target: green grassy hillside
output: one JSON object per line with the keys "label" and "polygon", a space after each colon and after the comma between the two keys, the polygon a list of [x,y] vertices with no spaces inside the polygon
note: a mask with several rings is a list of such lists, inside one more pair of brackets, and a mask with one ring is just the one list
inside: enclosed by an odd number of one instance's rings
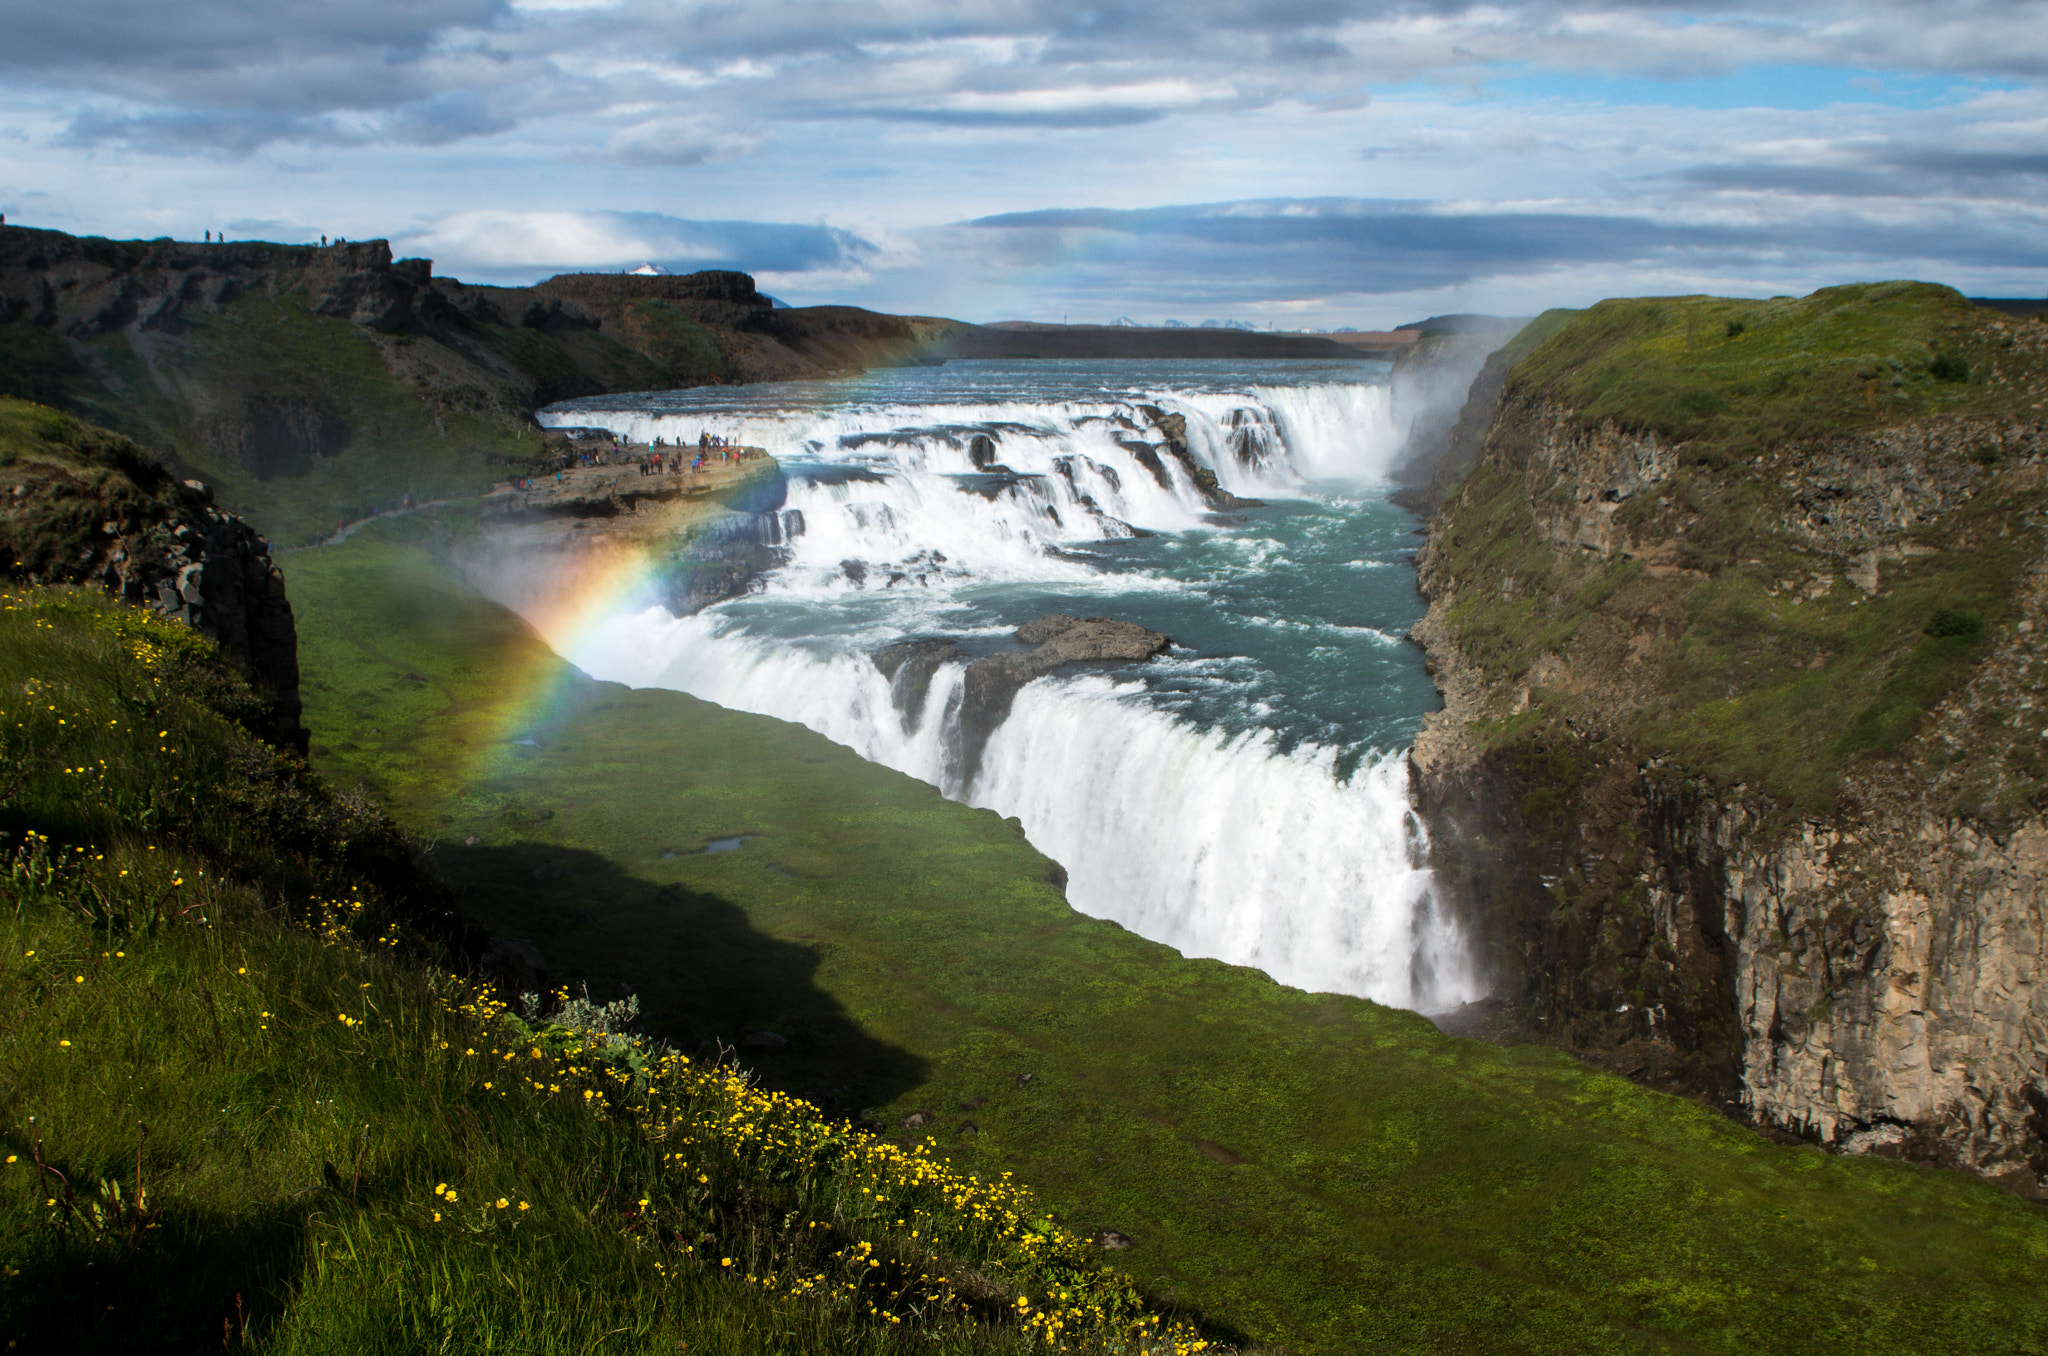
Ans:
{"label": "green grassy hillside", "polygon": [[[1384,1351],[1597,1352],[2027,1351],[2048,1343],[2034,1282],[2048,1256],[2048,1219],[2019,1199],[1960,1175],[1770,1143],[1698,1105],[1640,1089],[1548,1049],[1491,1047],[1444,1037],[1421,1018],[1357,1000],[1290,991],[1249,970],[1188,959],[1067,908],[1047,863],[1008,825],[797,728],[668,693],[590,682],[553,657],[519,619],[468,591],[396,525],[290,559],[318,763],[331,778],[385,795],[475,916],[496,932],[535,939],[560,979],[605,995],[630,982],[653,1026],[688,1048],[772,1030],[788,1048],[747,1052],[766,1083],[878,1121],[902,1140],[931,1135],[945,1160],[984,1177],[1010,1171],[1083,1235],[1110,1228],[1134,1240],[1117,1260],[1146,1286],[1257,1344],[1298,1353]],[[737,837],[740,850],[706,853],[710,840]]]}
{"label": "green grassy hillside", "polygon": [[1520,393],[1538,393],[1570,408],[1589,426],[1611,419],[1628,430],[1650,431],[1693,444],[1697,454],[1749,450],[1929,415],[2006,411],[2014,378],[2033,374],[2039,361],[2015,349],[2010,325],[1946,287],[1912,281],[1828,287],[1803,298],[1780,297],[1761,301],[1700,296],[1604,300],[1555,328],[1515,368],[1510,385]]}
{"label": "green grassy hillside", "polygon": [[[422,341],[386,336],[311,311],[303,293],[245,292],[214,312],[196,312],[175,335],[138,336],[113,328],[75,345],[27,323],[0,327],[0,335],[40,352],[50,375],[33,390],[0,370],[0,388],[62,407],[175,455],[188,472],[215,485],[224,502],[257,521],[280,542],[302,541],[410,492],[419,500],[474,493],[540,456],[540,439],[508,385],[472,371],[464,383],[427,365],[410,377],[392,366]],[[221,437],[248,424],[252,409],[319,426],[328,454],[268,455],[255,460],[230,454]]]}
{"label": "green grassy hillside", "polygon": [[1016,1185],[951,1173],[920,1148],[882,1144],[720,1068],[605,1032],[622,1014],[572,1002],[552,1022],[523,1021],[443,968],[450,954],[444,895],[388,821],[357,797],[335,795],[221,714],[236,681],[192,633],[86,596],[17,589],[0,595],[0,811],[0,1028],[0,1336],[9,1351],[553,1352],[844,1352],[1201,1351],[1202,1340],[1154,1312]]}
{"label": "green grassy hillside", "polygon": [[[2023,616],[2047,496],[2039,399],[2048,392],[2048,330],[1973,308],[1947,288],[1903,283],[1826,289],[1804,299],[1665,298],[1609,302],[1558,320],[1511,373],[1487,457],[1446,500],[1423,563],[1424,588],[1447,602],[1445,631],[1498,696],[1529,687],[1527,708],[1474,728],[1482,744],[1562,745],[1567,763],[1606,756],[1556,724],[1616,737],[1724,788],[1742,785],[1799,814],[1826,813],[1850,769],[1899,754]],[[1603,553],[1553,541],[1544,523],[1597,512],[1574,498],[1600,490],[1547,461],[1545,419],[1559,409],[1588,433],[1604,426],[1663,440],[1672,465],[1652,487],[1622,488],[1610,524],[1620,548]],[[2048,803],[2048,761],[2010,710],[1994,705],[1969,716],[1978,759],[1951,772],[1943,793],[1951,810],[1999,820]]]}
{"label": "green grassy hillside", "polygon": [[59,232],[0,226],[0,392],[89,418],[174,457],[182,474],[217,485],[224,503],[285,544],[301,543],[410,494],[418,501],[471,494],[497,479],[538,470],[543,445],[533,412],[565,397],[732,382],[812,378],[921,360],[963,325],[934,318],[886,316],[849,307],[777,308],[745,274],[716,271],[682,276],[561,275],[533,288],[474,286],[431,274],[431,260],[393,260],[384,240],[327,246],[78,239]]}

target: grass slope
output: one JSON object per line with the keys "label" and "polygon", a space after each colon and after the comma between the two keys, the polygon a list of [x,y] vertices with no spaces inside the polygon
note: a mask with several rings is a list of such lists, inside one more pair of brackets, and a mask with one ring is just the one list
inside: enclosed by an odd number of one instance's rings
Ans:
{"label": "grass slope", "polygon": [[314,311],[305,272],[323,252],[305,246],[179,246],[171,242],[72,240],[51,233],[11,233],[49,238],[65,288],[84,264],[120,270],[93,283],[104,292],[123,282],[152,305],[171,292],[218,294],[218,302],[183,305],[164,323],[82,316],[72,325],[36,322],[37,305],[0,312],[0,393],[59,407],[174,455],[183,470],[216,486],[224,501],[281,542],[301,542],[409,493],[424,500],[474,493],[508,474],[535,469],[543,447],[529,410],[563,396],[618,390],[665,388],[733,379],[738,373],[716,334],[659,299],[612,305],[605,324],[525,324],[518,318],[539,294],[445,284],[461,301],[390,335]]}
{"label": "grass slope", "polygon": [[[2037,464],[2039,411],[2028,407],[2046,375],[2036,339],[2015,344],[2013,326],[1930,284],[1830,288],[1799,300],[1656,299],[1604,302],[1581,314],[1548,313],[1522,338],[1543,335],[1512,372],[1492,455],[1464,476],[1434,528],[1428,576],[1457,584],[1445,620],[1462,653],[1498,685],[1531,684],[1531,710],[1475,729],[1483,745],[1571,746],[1576,738],[1559,722],[1605,731],[1722,787],[1746,786],[1798,814],[1828,813],[1845,771],[1860,759],[1894,755],[1982,658],[2040,554],[2048,483]],[[1676,471],[1615,514],[1616,531],[1676,568],[1553,546],[1536,520],[1547,486],[1524,422],[1543,401],[1568,407],[1587,428],[1608,422],[1678,443]],[[1956,507],[1845,550],[1794,526],[1858,475],[1845,441],[1912,421],[1936,431],[1923,460],[1955,491]],[[1980,775],[1958,776],[1946,794],[1955,812],[2000,820],[2048,803],[2048,760],[1994,711],[1980,721]],[[1903,544],[1882,562],[1882,587],[1869,596],[1840,577],[1863,546]],[[1580,684],[1569,694],[1529,677],[1546,654],[1564,657]]]}
{"label": "grass slope", "polygon": [[1611,419],[1626,429],[1649,430],[1707,449],[1750,449],[1896,422],[1911,416],[1998,410],[2003,406],[1999,366],[2011,366],[2012,342],[1993,316],[1946,287],[1913,281],[1828,287],[1803,298],[1780,297],[1762,301],[1701,296],[1604,300],[1552,329],[1516,368],[1510,382],[1522,390],[1538,390],[1574,410],[1589,427]]}
{"label": "grass slope", "polygon": [[718,1070],[603,1032],[602,1013],[530,1026],[433,966],[440,949],[402,919],[431,919],[439,893],[383,818],[360,801],[334,797],[221,713],[235,683],[191,633],[87,597],[20,590],[0,595],[0,829],[6,849],[0,916],[0,1336],[10,1352],[256,1350],[299,1353],[455,1352],[992,1353],[1046,1350],[1191,1353],[1205,1344],[1141,1308],[1134,1292],[1013,1184],[974,1182]]}
{"label": "grass slope", "polygon": [[[589,682],[552,657],[521,621],[451,581],[429,555],[388,535],[291,558],[317,758],[330,775],[386,794],[492,930],[538,939],[561,980],[635,984],[656,1025],[686,1044],[771,1028],[791,1046],[757,1060],[764,1079],[894,1123],[919,1110],[952,1163],[983,1174],[1011,1170],[1083,1233],[1113,1227],[1136,1240],[1118,1260],[1146,1284],[1261,1344],[1307,1351],[1668,1352],[2039,1350],[2048,1340],[2034,1282],[2048,1256],[2048,1219],[2027,1204],[1964,1176],[1771,1144],[1697,1105],[1644,1090],[1546,1049],[1491,1047],[1441,1036],[1424,1019],[1356,1000],[1287,990],[1251,971],[1190,959],[1072,912],[1017,829],[794,727],[670,694]],[[741,851],[706,854],[709,839],[743,835]]]}
{"label": "grass slope", "polygon": [[[96,335],[57,403],[176,455],[182,464],[217,488],[222,500],[284,542],[301,541],[407,493],[421,500],[481,492],[513,462],[522,465],[540,456],[540,437],[507,392],[481,384],[438,390],[429,370],[409,381],[394,373],[382,348],[426,347],[408,336],[381,337],[348,322],[312,314],[302,292],[275,296],[251,290],[215,313],[195,312],[175,336],[112,330]],[[218,452],[208,437],[212,420],[238,420],[250,405],[315,408],[350,432],[337,452],[263,466],[242,465]]]}

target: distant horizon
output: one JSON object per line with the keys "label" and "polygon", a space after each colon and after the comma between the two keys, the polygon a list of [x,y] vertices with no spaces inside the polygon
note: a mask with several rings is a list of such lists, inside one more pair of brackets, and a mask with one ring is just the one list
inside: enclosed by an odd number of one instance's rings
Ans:
{"label": "distant horizon", "polygon": [[[1411,330],[1437,320],[1471,317],[1525,323],[1541,312],[1516,313],[1472,310],[1442,311],[1373,325],[1344,322],[1323,326],[1286,327],[1273,321],[1260,322],[1229,316],[1188,320],[1172,315],[1143,320],[1125,316],[1102,318],[1040,318],[1012,314],[993,319],[973,319],[957,314],[889,308],[868,303],[823,301],[787,302],[760,285],[760,271],[737,259],[681,269],[657,268],[662,276],[685,276],[692,272],[735,271],[754,277],[760,290],[781,305],[856,305],[890,314],[922,315],[984,327],[1015,325],[1075,328],[1227,328],[1256,333],[1336,336],[1341,334],[1382,335]],[[374,232],[361,236],[333,237],[330,243],[384,241],[395,257],[429,257],[437,275],[472,285],[528,287],[564,274],[585,273],[630,275],[643,272],[649,262],[599,269],[582,264],[542,265],[510,277],[464,275],[442,268],[440,258],[407,254],[398,247],[405,237]],[[182,244],[268,244],[320,248],[324,240],[283,240],[254,235],[191,240],[176,235],[126,236],[88,229],[76,230],[11,219],[0,213],[0,224],[28,229],[57,230],[74,236],[139,241],[169,240]],[[1844,277],[1792,295],[1804,295],[1821,287],[1911,280],[1952,287],[1973,302],[2022,305],[2038,302],[2048,311],[2048,288],[2040,295],[1975,293],[1938,278],[1898,278]],[[1561,301],[1541,309],[1582,309],[1599,301],[1631,295],[1689,296],[1694,295],[1741,296],[1737,293],[1606,293],[1577,301]]]}

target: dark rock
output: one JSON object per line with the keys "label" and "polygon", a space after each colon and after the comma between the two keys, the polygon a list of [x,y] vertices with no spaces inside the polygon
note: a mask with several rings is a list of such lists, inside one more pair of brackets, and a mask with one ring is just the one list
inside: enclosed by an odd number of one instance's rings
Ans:
{"label": "dark rock", "polygon": [[1055,614],[1024,623],[1015,633],[1017,640],[1040,647],[1034,658],[1050,659],[1053,664],[1089,661],[1144,661],[1164,652],[1171,645],[1166,635],[1135,624],[1102,617],[1079,619],[1063,614]]}
{"label": "dark rock", "polygon": [[959,1128],[959,1132],[963,1134],[976,1135],[980,1133],[977,1125],[972,1120],[962,1122]]}
{"label": "dark rock", "polygon": [[36,584],[88,584],[198,630],[216,643],[225,659],[268,699],[268,709],[246,721],[258,735],[303,754],[309,745],[301,717],[295,623],[281,573],[271,561],[270,544],[250,524],[213,506],[213,491],[200,480],[179,480],[128,439],[67,421],[42,433],[52,446],[49,459],[26,450],[10,468],[14,491],[0,511],[0,570]]}
{"label": "dark rock", "polygon": [[996,463],[997,453],[994,441],[986,435],[976,435],[969,444],[969,455],[971,463],[977,471],[989,471]]}
{"label": "dark rock", "polygon": [[1005,653],[974,662],[964,674],[960,721],[964,775],[971,781],[987,738],[1007,716],[1016,693],[1029,682],[1067,664],[1082,662],[1143,662],[1166,650],[1171,642],[1165,635],[1131,623],[1108,618],[1075,618],[1061,613],[1028,621],[1015,632],[1017,640],[1035,647],[1029,654]]}
{"label": "dark rock", "polygon": [[1034,1081],[1034,1074],[1026,1072],[1017,1075],[1015,1081],[1016,1086],[1020,1088],[1025,1087]]}
{"label": "dark rock", "polygon": [[1168,439],[1169,445],[1177,445],[1184,450],[1186,443],[1186,416],[1168,413],[1158,406],[1142,404],[1136,408]]}
{"label": "dark rock", "polygon": [[1120,446],[1127,450],[1153,478],[1161,488],[1171,489],[1172,484],[1171,477],[1159,455],[1159,450],[1152,444],[1134,440],[1120,440]]}
{"label": "dark rock", "polygon": [[536,883],[547,883],[565,877],[568,873],[566,868],[550,859],[544,861],[532,871],[532,877]]}
{"label": "dark rock", "polygon": [[[1166,439],[1164,452],[1178,461],[1191,479],[1216,510],[1223,511],[1264,506],[1262,501],[1238,497],[1221,488],[1213,471],[1196,461],[1188,447],[1185,416],[1168,413],[1156,406],[1140,404],[1139,409]],[[1155,455],[1150,457],[1139,455],[1133,448],[1133,453],[1153,474],[1163,487],[1170,486],[1170,478]]]}
{"label": "dark rock", "polygon": [[424,260],[409,260],[406,273],[394,269],[388,241],[372,240],[324,247],[316,251],[305,275],[310,308],[317,314],[347,319],[357,325],[387,333],[403,329],[414,319],[413,303],[420,286],[411,277],[430,265]]}
{"label": "dark rock", "polygon": [[906,731],[916,724],[922,714],[932,678],[940,667],[958,657],[957,647],[952,641],[941,639],[921,639],[897,643],[873,655],[875,665],[891,682],[892,701],[902,718]]}
{"label": "dark rock", "polygon": [[739,1041],[740,1048],[768,1051],[782,1051],[790,1045],[788,1039],[775,1032],[763,1030],[750,1032]]}

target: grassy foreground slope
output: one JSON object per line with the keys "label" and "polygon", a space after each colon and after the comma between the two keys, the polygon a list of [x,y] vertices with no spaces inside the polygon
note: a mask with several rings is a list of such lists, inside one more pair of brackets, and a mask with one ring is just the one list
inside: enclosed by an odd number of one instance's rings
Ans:
{"label": "grassy foreground slope", "polygon": [[[952,1164],[986,1175],[1011,1170],[1080,1233],[1113,1228],[1135,1241],[1118,1265],[1251,1342],[1296,1351],[1596,1352],[2035,1351],[2048,1344],[2035,1281],[2048,1257],[2048,1219],[2023,1202],[1963,1176],[1773,1144],[1696,1105],[1638,1088],[1546,1049],[1491,1047],[1441,1036],[1422,1018],[1351,999],[1290,991],[1249,970],[1188,959],[1067,908],[1047,863],[1010,826],[792,726],[658,691],[634,691],[577,677],[515,617],[464,588],[392,525],[290,560],[318,762],[389,797],[477,917],[499,932],[537,939],[560,980],[634,984],[656,1027],[686,1045],[771,1029],[789,1048],[751,1055],[766,1080],[895,1127],[914,1114]],[[736,837],[741,849],[707,854],[711,840]]]}
{"label": "grassy foreground slope", "polygon": [[221,712],[237,681],[193,633],[88,596],[19,589],[0,594],[0,847],[0,1030],[0,1338],[11,1353],[254,1350],[285,1352],[845,1352],[1198,1351],[1200,1339],[1153,1314],[1015,1186],[974,1182],[714,1068],[604,1033],[618,1015],[569,1005],[557,1021],[527,1024],[437,966],[449,936],[436,889],[389,823],[361,800],[334,796]]}

